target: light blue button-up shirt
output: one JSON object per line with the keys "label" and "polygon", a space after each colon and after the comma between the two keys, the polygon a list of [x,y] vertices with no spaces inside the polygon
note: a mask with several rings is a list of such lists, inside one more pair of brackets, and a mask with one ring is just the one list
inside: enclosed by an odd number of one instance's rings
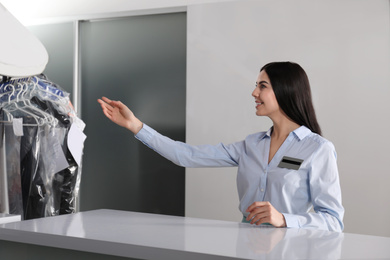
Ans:
{"label": "light blue button-up shirt", "polygon": [[[312,228],[335,231],[342,231],[344,210],[341,201],[341,194],[335,148],[331,142],[312,132],[307,127],[303,126],[290,133],[269,164],[268,161],[271,136],[271,130],[250,135],[242,141],[226,145],[221,143],[216,145],[199,145],[195,146],[173,140],[160,134],[145,124],[136,137],[143,143],[177,165],[185,167],[238,167],[237,180],[237,186],[240,203],[239,208],[244,216],[249,214],[245,211],[254,201],[268,201],[280,212],[284,215],[287,227],[301,228]],[[298,170],[278,167],[284,156],[303,160]]]}

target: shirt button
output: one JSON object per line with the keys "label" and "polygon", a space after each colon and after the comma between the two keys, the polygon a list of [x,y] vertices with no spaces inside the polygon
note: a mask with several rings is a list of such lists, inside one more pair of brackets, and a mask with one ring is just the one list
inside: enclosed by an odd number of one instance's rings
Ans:
{"label": "shirt button", "polygon": [[264,192],[264,189],[262,187],[261,192]]}

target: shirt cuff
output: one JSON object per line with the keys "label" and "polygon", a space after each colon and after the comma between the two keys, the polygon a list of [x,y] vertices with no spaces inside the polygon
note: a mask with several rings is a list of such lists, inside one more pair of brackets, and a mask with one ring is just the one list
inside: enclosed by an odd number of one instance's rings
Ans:
{"label": "shirt cuff", "polygon": [[139,140],[144,143],[148,143],[156,133],[156,131],[147,125],[145,124],[143,124],[143,126],[141,130],[135,135],[135,139],[136,138]]}
{"label": "shirt cuff", "polygon": [[299,221],[297,216],[292,214],[285,214],[283,213],[286,223],[286,227],[291,228],[300,228],[300,226]]}

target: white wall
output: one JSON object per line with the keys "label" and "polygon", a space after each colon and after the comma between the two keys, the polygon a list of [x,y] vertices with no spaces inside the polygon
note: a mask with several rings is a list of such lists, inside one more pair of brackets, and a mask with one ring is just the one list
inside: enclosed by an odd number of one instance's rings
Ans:
{"label": "white wall", "polygon": [[170,12],[185,9],[188,5],[220,2],[233,1],[231,0],[109,0],[54,0],[0,0],[1,4],[5,6],[19,21],[25,25],[33,25],[47,23],[67,22],[77,20],[83,20],[109,18],[115,17]]}
{"label": "white wall", "polygon": [[[188,7],[187,92],[187,142],[195,144],[239,141],[250,133],[266,130],[270,127],[270,120],[256,117],[253,98],[251,94],[260,67],[269,61],[288,60],[300,63],[306,71],[311,82],[317,116],[323,129],[323,135],[335,144],[338,154],[338,162],[345,209],[345,232],[390,236],[390,171],[388,167],[390,140],[387,136],[390,131],[389,103],[390,93],[390,41],[389,0],[337,0],[325,1],[297,0],[292,1],[242,1],[193,6]],[[241,216],[237,208],[238,198],[235,184],[236,169],[186,169],[186,216],[240,221]]]}

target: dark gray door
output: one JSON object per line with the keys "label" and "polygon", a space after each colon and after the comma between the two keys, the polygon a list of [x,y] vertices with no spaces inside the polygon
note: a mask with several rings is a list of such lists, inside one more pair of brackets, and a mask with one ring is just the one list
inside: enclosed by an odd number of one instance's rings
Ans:
{"label": "dark gray door", "polygon": [[181,13],[141,16],[106,21],[82,22],[80,27],[82,72],[82,117],[87,125],[85,132],[87,136],[83,160],[83,174],[81,188],[81,210],[105,208],[178,215],[184,215],[184,199],[185,170],[164,159],[135,139],[132,133],[110,122],[102,113],[96,100],[102,96],[121,101],[130,107],[137,116],[145,123],[171,138],[184,141],[185,137],[186,61],[186,13]]}

